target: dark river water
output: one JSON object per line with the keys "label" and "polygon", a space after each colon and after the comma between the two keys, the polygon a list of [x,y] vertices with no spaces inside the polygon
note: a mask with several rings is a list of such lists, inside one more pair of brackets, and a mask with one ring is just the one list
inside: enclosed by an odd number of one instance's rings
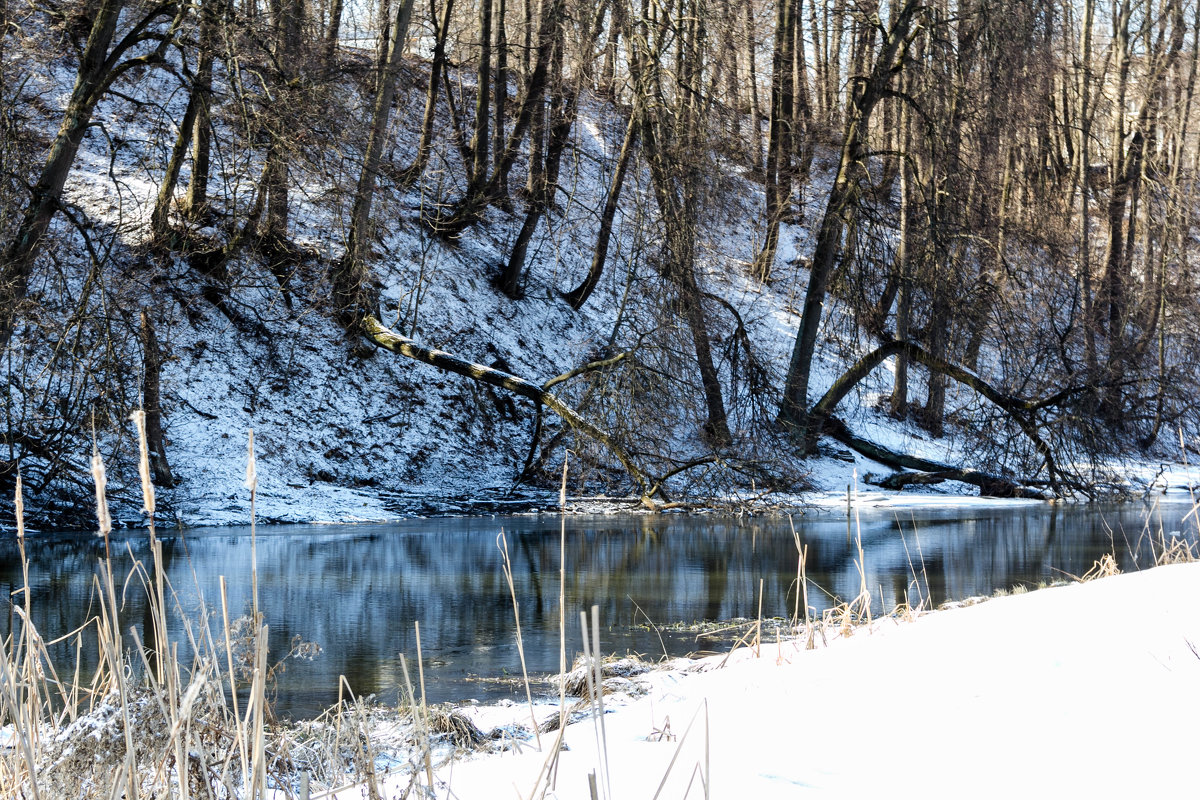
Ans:
{"label": "dark river water", "polygon": [[[260,527],[256,542],[261,613],[270,628],[271,660],[285,654],[295,637],[320,644],[324,651],[312,661],[290,660],[275,685],[278,714],[295,717],[313,715],[336,700],[339,675],[357,692],[394,701],[403,682],[399,653],[416,663],[415,622],[419,622],[427,695],[430,702],[524,696],[513,676],[521,675],[512,607],[496,539],[502,528],[507,536],[529,670],[540,675],[558,671],[560,516],[422,519],[387,525]],[[808,604],[817,612],[859,593],[858,538],[862,540],[863,570],[877,613],[906,599],[941,602],[1084,574],[1101,555],[1112,552],[1124,571],[1153,563],[1152,542],[1178,531],[1195,542],[1195,519],[1183,519],[1191,507],[1173,502],[1154,508],[1134,503],[1114,508],[1037,505],[938,511],[863,512],[856,530],[842,517],[824,514],[793,517],[801,543],[807,546]],[[600,605],[602,652],[681,655],[715,646],[680,627],[695,622],[757,617],[760,593],[763,617],[791,617],[796,603],[797,549],[787,517],[727,517],[712,515],[571,516],[566,519],[566,589],[568,658],[580,651],[579,610]],[[177,599],[173,636],[181,639],[181,660],[187,661],[180,614],[197,621],[204,603],[213,615],[212,629],[219,636],[221,575],[227,580],[230,617],[246,614],[250,609],[251,537],[249,527],[201,529],[162,535],[166,575]],[[62,535],[34,537],[28,544],[34,621],[45,640],[61,636],[97,613],[93,579],[104,544],[91,534]],[[0,587],[10,599],[22,584],[20,561],[12,533],[0,543]],[[130,532],[113,539],[118,582],[130,571],[129,554],[148,561],[147,534]],[[125,593],[121,627],[143,629],[148,616],[144,593],[135,579]],[[83,674],[95,666],[95,646],[86,639],[81,651],[69,640],[52,648],[60,669],[73,670],[78,652]],[[8,634],[18,625],[11,608],[1,625]]]}

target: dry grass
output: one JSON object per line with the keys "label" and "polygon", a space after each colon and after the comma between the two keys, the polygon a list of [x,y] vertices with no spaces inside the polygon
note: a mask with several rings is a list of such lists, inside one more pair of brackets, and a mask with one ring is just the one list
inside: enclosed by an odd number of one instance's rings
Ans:
{"label": "dry grass", "polygon": [[[604,694],[608,695],[621,692],[635,695],[644,693],[632,679],[646,673],[652,668],[650,664],[636,656],[617,657],[610,656],[599,659],[600,685]],[[591,699],[594,693],[594,686],[596,675],[596,668],[591,658],[580,656],[575,661],[570,672],[550,678],[551,683],[562,688],[567,696]]]}
{"label": "dry grass", "polygon": [[[482,747],[489,738],[453,708],[429,708],[411,697],[407,709],[379,709],[346,692],[344,700],[317,720],[285,727],[273,724],[267,690],[286,659],[314,657],[320,647],[298,639],[275,664],[268,661],[268,628],[252,603],[249,613],[231,613],[222,577],[219,613],[202,607],[198,623],[179,607],[165,573],[161,548],[153,525],[154,489],[150,481],[143,418],[133,415],[140,441],[143,500],[149,520],[150,559],[134,560],[129,576],[114,575],[104,464],[97,454],[93,460],[99,532],[105,544],[96,579],[98,610],[82,627],[48,643],[35,627],[25,554],[22,486],[18,477],[16,498],[18,541],[25,577],[12,636],[0,643],[0,730],[13,746],[0,748],[0,796],[42,799],[175,798],[182,800],[228,800],[269,796],[268,785],[298,799],[355,786],[378,799],[383,778],[394,769],[409,773],[409,789],[425,795],[433,784],[434,750],[442,761],[458,750]],[[99,654],[98,668],[86,676],[79,665],[60,677],[47,647],[65,639],[74,643],[75,652],[93,651]],[[134,628],[131,641],[120,633],[128,629],[118,597],[138,587],[147,594],[151,613],[143,638]],[[252,450],[246,480],[253,497],[257,487]],[[408,765],[385,755],[384,750],[410,753]],[[256,567],[251,563],[249,578],[256,591]]]}
{"label": "dry grass", "polygon": [[[1200,504],[1193,497],[1192,508],[1184,518],[1185,524],[1190,520],[1195,532],[1190,537],[1179,531],[1166,532],[1160,523],[1156,531],[1151,526],[1153,514],[1148,513],[1136,545],[1130,546],[1130,552],[1136,564],[1144,546],[1148,548],[1155,566],[1183,563],[1190,563],[1200,560],[1200,540],[1195,533],[1200,533]],[[1083,576],[1072,576],[1076,581],[1084,582],[1115,575],[1121,572],[1114,553],[1103,554]]]}
{"label": "dry grass", "polygon": [[1093,565],[1084,575],[1079,578],[1079,582],[1086,582],[1102,578],[1114,576],[1120,573],[1120,569],[1113,554],[1105,554],[1099,559],[1095,561]]}
{"label": "dry grass", "polygon": [[1195,542],[1190,542],[1185,539],[1173,535],[1169,540],[1164,539],[1156,555],[1156,565],[1163,565],[1179,563],[1189,563],[1200,560],[1200,546]]}
{"label": "dry grass", "polygon": [[[174,797],[215,799],[262,794],[272,750],[266,732],[266,627],[254,630],[247,707],[242,715],[230,703],[246,685],[237,681],[226,649],[213,642],[206,626],[194,626],[182,614],[175,638],[169,635],[171,587],[166,583],[161,548],[153,524],[155,497],[149,474],[143,416],[138,412],[133,419],[139,437],[144,508],[149,516],[150,562],[135,561],[125,585],[140,585],[148,596],[151,613],[145,642],[134,632],[133,647],[127,647],[112,560],[105,466],[98,455],[93,456],[92,470],[97,499],[97,517],[105,554],[96,577],[99,612],[70,635],[77,653],[93,649],[101,656],[94,674],[84,675],[78,665],[65,679],[57,674],[41,635],[34,626],[26,567],[19,631],[0,648],[0,676],[3,680],[3,724],[11,729],[20,746],[1,755],[4,796],[42,798]],[[17,485],[18,536],[24,565],[24,531],[22,487]],[[180,643],[191,656],[180,656]]]}

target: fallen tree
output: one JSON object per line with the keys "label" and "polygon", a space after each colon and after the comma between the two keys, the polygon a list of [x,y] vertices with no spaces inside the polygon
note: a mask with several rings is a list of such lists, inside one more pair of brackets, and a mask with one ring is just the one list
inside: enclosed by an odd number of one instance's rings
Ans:
{"label": "fallen tree", "polygon": [[1044,491],[1033,487],[1047,482],[1028,479],[1019,479],[973,469],[958,467],[897,452],[855,435],[836,417],[828,417],[824,422],[824,433],[870,459],[900,471],[886,476],[864,475],[864,480],[870,484],[893,490],[901,490],[910,485],[929,485],[954,480],[978,486],[982,496],[1009,498],[1048,499]]}
{"label": "fallen tree", "polygon": [[[375,346],[477,381],[513,392],[553,411],[571,428],[598,442],[614,455],[638,485],[643,504],[654,507],[652,497],[661,492],[662,479],[652,480],[613,436],[582,416],[548,389],[554,382],[541,386],[505,371],[467,360],[445,351],[424,346],[387,328],[372,314],[364,314],[360,326],[362,334]],[[566,373],[557,383],[576,373]]]}
{"label": "fallen tree", "polygon": [[1060,495],[1063,473],[1057,465],[1053,450],[1040,435],[1036,418],[1038,411],[1061,404],[1080,389],[1068,388],[1038,400],[1022,398],[998,389],[973,371],[938,357],[911,341],[893,340],[860,358],[837,380],[809,411],[809,440],[805,443],[811,451],[818,436],[824,433],[868,457],[897,469],[911,469],[919,472],[892,476],[890,488],[902,488],[906,483],[931,482],[949,479],[960,480],[980,486],[982,492],[999,496],[1044,496],[1038,491],[1024,488],[1042,481],[1022,480],[965,469],[894,452],[854,435],[831,415],[839,402],[876,367],[889,357],[899,354],[972,389],[998,407],[1017,424],[1042,457],[1047,473],[1046,481],[1055,495]]}

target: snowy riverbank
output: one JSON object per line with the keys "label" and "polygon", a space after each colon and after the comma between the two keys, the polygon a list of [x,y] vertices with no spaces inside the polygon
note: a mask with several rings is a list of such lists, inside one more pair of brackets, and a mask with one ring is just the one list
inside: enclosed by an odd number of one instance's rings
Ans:
{"label": "snowy riverbank", "polygon": [[[995,599],[985,603],[928,614],[912,622],[885,621],[809,652],[796,642],[764,642],[758,655],[743,647],[721,667],[724,656],[637,677],[647,693],[624,703],[608,702],[602,733],[589,718],[567,727],[550,798],[588,798],[588,773],[596,772],[601,797],[714,797],[793,798],[800,794],[829,797],[1007,797],[1011,796],[1194,797],[1200,699],[1200,563],[1189,563]],[[536,790],[554,736],[543,734],[541,753],[529,742],[518,749],[445,764],[436,774],[438,798],[527,797]],[[384,780],[385,797],[398,796],[411,778],[405,774]],[[340,793],[338,797],[365,797],[361,788]],[[528,711],[516,706],[508,711],[527,720]],[[481,722],[496,716],[472,711]]]}
{"label": "snowy riverbank", "polygon": [[[557,690],[546,687],[546,642],[526,615],[525,652],[542,654],[529,667],[539,739],[532,732],[518,666],[496,667],[477,679],[505,684],[500,701],[425,706],[425,684],[448,658],[483,665],[484,651],[512,646],[518,631],[507,624],[490,630],[465,613],[422,620],[425,650],[394,639],[414,615],[377,602],[359,602],[366,615],[339,610],[323,629],[299,576],[287,579],[287,601],[311,610],[300,625],[266,601],[257,633],[248,615],[229,621],[244,605],[237,576],[249,559],[219,534],[210,539],[232,560],[220,569],[222,621],[213,632],[184,618],[163,627],[192,644],[165,664],[166,683],[145,673],[136,648],[107,650],[102,662],[52,674],[43,639],[60,634],[61,619],[14,638],[1,663],[17,692],[4,698],[14,723],[0,729],[0,759],[15,789],[38,785],[42,797],[113,797],[134,777],[141,797],[181,791],[174,765],[186,752],[196,771],[190,796],[222,798],[495,798],[589,798],[589,775],[599,778],[596,797],[793,797],[802,787],[817,796],[997,797],[1015,795],[1190,797],[1200,697],[1200,565],[1188,506],[1174,505],[1172,514],[1108,520],[1112,548],[1073,562],[1036,547],[1038,563],[1051,558],[1053,581],[1087,573],[1092,558],[1102,559],[1097,575],[1166,559],[1184,563],[976,602],[914,617],[903,603],[992,592],[962,583],[932,591],[926,569],[880,549],[878,520],[865,515],[840,579],[816,581],[814,555],[808,557],[808,605],[818,608],[821,587],[849,600],[850,606],[827,607],[802,640],[779,640],[790,629],[781,618],[740,624],[734,653],[661,665],[624,664],[598,718],[574,690],[562,750],[556,746]],[[337,658],[362,649],[355,641],[391,642],[389,652],[368,667],[378,681],[341,669],[319,683],[337,686],[341,705],[314,719],[288,724],[274,723],[274,675],[288,647],[267,646],[269,632],[303,629]],[[550,621],[555,666],[559,640],[572,658],[582,644],[576,611],[597,600],[638,594],[617,580],[585,594],[570,589],[565,637],[558,636],[556,578],[535,592],[518,570],[515,593],[525,610],[539,602]],[[1022,551],[1022,543],[971,537],[959,548],[938,548],[935,528],[925,527],[917,553],[920,565],[968,561],[1001,576],[1008,550]],[[488,606],[510,621],[502,584],[474,596],[458,582],[450,561],[415,550],[410,559],[435,569],[471,605]],[[137,610],[117,603],[115,586],[102,596],[107,619],[136,620]],[[259,536],[259,564],[281,564],[278,546],[289,540]],[[189,580],[201,583],[204,536],[189,546]],[[62,696],[69,712],[49,719],[30,701]],[[864,625],[866,587],[891,614]],[[469,654],[437,634],[450,625],[468,633]],[[153,568],[176,590],[186,583],[160,555]],[[890,579],[875,572],[890,557],[907,566]],[[758,618],[782,612],[777,594],[759,607]],[[1071,537],[1061,521],[1045,534],[1057,544]],[[380,587],[360,556],[357,581]],[[407,584],[394,563],[382,560],[394,586]],[[313,656],[312,645],[292,639],[297,660]],[[655,539],[687,539],[684,530],[654,532]],[[37,568],[23,580],[28,588],[45,585]],[[35,611],[51,599],[25,589]],[[76,659],[94,648],[85,629]],[[394,692],[359,703],[354,693]],[[792,549],[781,559],[789,572],[797,563]],[[807,543],[820,552],[824,538],[812,536]],[[534,562],[560,560],[526,551]],[[224,579],[236,577],[227,603]],[[945,514],[971,519],[966,507]],[[677,619],[650,609],[650,619]],[[989,586],[1040,585],[1038,580]],[[193,600],[172,594],[183,608]],[[757,528],[750,541],[767,541]]]}

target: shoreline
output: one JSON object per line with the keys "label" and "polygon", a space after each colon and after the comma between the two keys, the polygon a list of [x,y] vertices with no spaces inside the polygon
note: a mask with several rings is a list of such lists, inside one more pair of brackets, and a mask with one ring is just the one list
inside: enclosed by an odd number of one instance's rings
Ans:
{"label": "shoreline", "polygon": [[[799,785],[820,796],[866,796],[880,789],[885,776],[894,786],[922,787],[922,797],[1003,796],[1029,784],[1103,788],[1107,779],[1122,787],[1140,779],[1128,769],[1078,772],[1106,758],[1093,742],[1118,728],[1119,705],[1146,689],[1134,681],[1115,685],[1101,706],[1080,706],[1079,700],[1104,681],[1107,667],[1123,678],[1129,669],[1139,678],[1151,663],[1194,679],[1200,675],[1200,658],[1185,643],[1200,645],[1200,616],[1193,613],[1145,626],[1158,636],[1145,637],[1149,655],[1142,659],[1136,645],[1102,634],[1141,614],[1160,618],[1181,596],[1200,601],[1200,563],[1173,564],[1005,596],[968,599],[905,619],[888,617],[830,635],[807,650],[803,638],[773,640],[698,659],[681,659],[607,679],[600,732],[595,701],[567,698],[577,713],[565,729],[562,751],[551,752],[557,731],[543,730],[539,744],[529,729],[531,714],[541,726],[558,715],[558,702],[513,702],[484,705],[461,704],[438,712],[468,722],[477,734],[447,729],[434,749],[436,796],[492,797],[497,787],[513,787],[523,797],[545,790],[546,763],[553,763],[558,780],[553,797],[587,799],[589,774],[612,781],[611,797],[650,794],[661,779],[671,788],[665,796],[685,796],[688,777],[702,776],[714,798],[736,791],[761,799],[791,797]],[[1065,728],[1082,739],[1066,747],[1062,760],[1037,755],[1017,738],[1013,723],[1038,709],[1058,709],[1092,723],[1112,712],[1112,722],[1088,731],[1066,721]],[[407,790],[411,781],[426,782],[418,766],[414,748],[382,754],[379,762],[397,768],[331,792],[330,797],[357,798],[372,779],[386,796]],[[872,769],[865,772],[856,736],[869,741],[890,730],[921,749],[872,747]],[[1189,784],[1179,783],[1188,760],[1168,764],[1147,783],[1174,797]],[[1061,725],[1037,730],[1018,726],[1038,741],[1066,735]],[[1133,717],[1156,719],[1164,733],[1162,710],[1147,701]],[[972,730],[970,737],[957,742],[933,731]],[[1056,623],[1069,609],[1075,626],[1069,630]],[[397,719],[375,719],[381,730],[394,729]],[[1183,705],[1200,711],[1200,702],[1192,691]],[[1124,646],[1134,647],[1136,658],[1114,656]],[[939,769],[928,775],[921,769],[932,757]],[[450,749],[446,736],[472,746]],[[984,766],[1007,764],[1003,775]],[[1142,750],[1163,740],[1150,736]],[[1181,709],[1178,721],[1195,719]],[[1023,690],[1031,696],[1013,705]],[[1009,670],[1008,680],[993,680]]]}
{"label": "shoreline", "polygon": [[[700,501],[686,507],[648,509],[636,497],[587,496],[568,498],[566,516],[720,515],[746,517],[829,515],[832,519],[846,519],[848,505],[851,514],[900,510],[918,512],[951,512],[961,509],[990,509],[1023,508],[1064,504],[1120,506],[1128,503],[1191,502],[1193,486],[1182,481],[1162,489],[1152,486],[1124,496],[1077,500],[993,497],[934,491],[894,491],[860,487],[848,503],[846,493],[824,490],[805,494],[779,495],[769,502],[725,498]],[[483,519],[499,517],[535,517],[564,514],[557,502],[559,493],[548,490],[541,494],[518,500],[448,500],[435,493],[412,498],[406,512],[333,516],[292,511],[272,511],[276,498],[260,495],[254,524],[271,527],[287,525],[335,526],[386,525],[422,520],[462,519]],[[250,526],[248,507],[245,511],[215,511],[204,516],[203,521],[186,521],[160,510],[156,523],[163,536],[175,531]],[[26,524],[26,534],[35,536],[95,532],[86,527],[42,527]],[[115,533],[149,529],[145,517],[115,516],[112,522]],[[0,522],[0,533],[14,533],[15,526]],[[388,496],[370,495],[381,504]]]}
{"label": "shoreline", "polygon": [[[744,621],[739,644],[712,656],[667,659],[655,668],[628,658],[605,662],[603,700],[572,699],[565,728],[549,724],[562,710],[543,683],[532,708],[522,701],[425,705],[422,657],[410,667],[400,655],[402,704],[382,705],[345,693],[345,702],[311,719],[270,725],[271,706],[264,696],[266,624],[260,628],[254,666],[217,646],[188,667],[171,661],[174,691],[152,679],[100,684],[99,702],[85,702],[71,721],[40,721],[34,772],[51,796],[79,796],[83,784],[102,786],[131,744],[137,754],[137,781],[155,787],[172,775],[156,767],[180,752],[195,752],[228,776],[250,776],[271,800],[292,799],[306,782],[319,796],[341,799],[411,795],[465,798],[494,797],[497,787],[515,786],[519,795],[590,799],[589,775],[612,785],[607,798],[647,794],[657,785],[682,798],[700,781],[709,797],[747,791],[757,800],[792,799],[798,785],[828,797],[871,795],[886,788],[878,774],[893,775],[900,786],[922,786],[922,796],[992,796],[993,785],[971,783],[997,762],[1011,770],[1002,797],[1033,781],[1067,791],[1062,775],[1105,766],[1095,755],[1117,730],[1158,731],[1200,715],[1200,650],[1200,568],[1195,547],[1163,542],[1161,554],[1184,562],[1037,590],[971,597],[933,609],[900,607],[872,619],[862,596],[826,611],[794,636],[785,639],[775,617]],[[30,732],[10,724],[0,735],[0,753],[19,777]],[[1062,760],[1036,759],[1060,734],[1079,738]],[[1183,775],[1167,770],[1154,777],[1152,796],[1171,796]],[[1200,739],[1176,733],[1169,756],[1181,759]],[[21,669],[23,688],[37,671],[15,656],[6,669]],[[589,671],[576,660],[569,682],[586,688]],[[216,738],[202,741],[171,720],[177,717]],[[1060,725],[1029,729],[1026,724],[1048,713]],[[230,673],[237,676],[241,702],[226,695]],[[863,772],[864,746],[869,752],[882,771]],[[1145,777],[1126,771],[1115,778],[1122,787]],[[1116,567],[1111,558],[1088,574],[1104,576]],[[1032,757],[1023,742],[1043,736]],[[568,642],[578,638],[578,626],[568,624]],[[229,798],[247,795],[226,782]],[[547,795],[551,774],[561,782]]]}

